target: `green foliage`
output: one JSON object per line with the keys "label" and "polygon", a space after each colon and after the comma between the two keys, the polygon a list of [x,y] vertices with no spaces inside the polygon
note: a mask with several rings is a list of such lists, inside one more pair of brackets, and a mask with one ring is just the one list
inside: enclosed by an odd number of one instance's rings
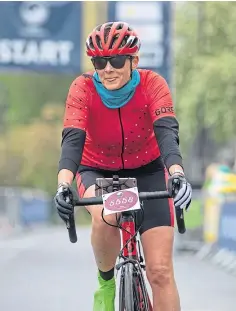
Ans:
{"label": "green foliage", "polygon": [[1,112],[0,119],[0,175],[1,185],[34,187],[46,190],[50,194],[54,194],[57,183],[57,178],[58,162],[60,154],[61,133],[65,99],[70,85],[74,78],[73,76],[53,75],[48,75],[36,73],[27,73],[16,73],[2,74],[0,77],[0,107]]}
{"label": "green foliage", "polygon": [[5,99],[7,102],[8,109],[7,120],[9,124],[30,123],[32,118],[38,118],[41,112],[41,109],[49,102],[56,102],[61,103],[65,100],[70,84],[74,78],[73,76],[55,75],[48,75],[36,73],[27,73],[10,74],[4,74],[0,76],[0,83],[7,91],[7,95]]}
{"label": "green foliage", "polygon": [[202,201],[200,200],[192,200],[191,205],[188,212],[185,213],[185,221],[187,230],[195,229],[201,227],[203,224],[203,212]]}
{"label": "green foliage", "polygon": [[176,80],[177,99],[176,110],[181,126],[181,138],[184,143],[191,141],[200,127],[204,125],[211,128],[215,134],[215,139],[219,142],[227,141],[235,136],[236,128],[236,110],[234,107],[236,100],[236,59],[235,55],[236,43],[236,37],[234,31],[236,24],[236,3],[232,2],[186,2],[178,6],[177,4],[176,21]]}
{"label": "green foliage", "polygon": [[[63,115],[64,105],[48,105],[44,107],[39,120],[33,120],[30,124],[13,126],[9,129],[6,135],[0,137],[1,154],[0,155],[0,175],[1,185],[18,186],[23,186],[37,188],[45,190],[52,195],[55,192],[57,181],[58,162],[60,154],[60,145],[62,124],[61,120]],[[60,122],[56,120],[60,118]]]}

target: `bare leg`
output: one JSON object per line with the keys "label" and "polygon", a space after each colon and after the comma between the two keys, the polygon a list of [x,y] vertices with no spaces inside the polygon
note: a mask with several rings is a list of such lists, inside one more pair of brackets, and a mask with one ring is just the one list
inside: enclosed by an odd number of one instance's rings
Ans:
{"label": "bare leg", "polygon": [[153,294],[153,305],[154,311],[180,311],[180,302],[178,292],[175,281],[173,268],[172,255],[173,251],[174,229],[171,227],[163,227],[165,226],[151,229],[143,233],[141,238],[145,257],[146,265],[147,277],[151,286]]}
{"label": "bare leg", "polygon": [[[92,225],[91,242],[96,262],[99,270],[105,272],[110,270],[115,267],[116,260],[120,250],[121,245],[119,229],[107,225],[103,220],[101,215],[102,211],[102,206],[95,205],[97,206],[88,206],[87,209],[90,213],[92,217]],[[95,197],[95,186],[93,185],[86,190],[84,197]],[[105,216],[104,217],[108,223],[115,225],[116,223],[116,217],[114,213],[113,215]]]}

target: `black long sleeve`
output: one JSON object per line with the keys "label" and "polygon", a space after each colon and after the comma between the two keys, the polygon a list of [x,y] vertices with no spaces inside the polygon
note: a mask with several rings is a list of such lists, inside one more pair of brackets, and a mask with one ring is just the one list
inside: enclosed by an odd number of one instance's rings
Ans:
{"label": "black long sleeve", "polygon": [[73,172],[74,176],[76,174],[81,161],[86,135],[85,131],[82,130],[77,128],[65,128],[62,133],[62,140],[61,147],[62,147],[61,151],[61,155],[59,163],[59,171],[63,169],[67,169]]}
{"label": "black long sleeve", "polygon": [[154,122],[153,127],[154,125],[154,130],[158,145],[160,149],[161,155],[163,159],[165,165],[168,170],[173,164],[177,164],[183,167],[182,158],[179,147],[179,125],[177,119],[174,117],[162,117]]}

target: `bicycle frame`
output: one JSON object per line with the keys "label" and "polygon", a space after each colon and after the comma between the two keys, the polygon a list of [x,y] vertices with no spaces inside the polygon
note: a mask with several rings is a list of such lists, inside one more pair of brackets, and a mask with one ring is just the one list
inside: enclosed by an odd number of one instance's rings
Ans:
{"label": "bicycle frame", "polygon": [[[121,221],[120,223],[122,235],[122,241],[124,249],[123,250],[123,256],[126,258],[136,260],[140,263],[138,254],[139,255],[141,256],[138,251],[137,245],[137,241],[136,236],[134,237],[136,231],[135,228],[135,219],[132,213],[130,212],[123,212],[121,215]],[[153,311],[151,301],[148,294],[148,297],[149,311]],[[142,293],[139,284],[136,285],[138,285],[139,293],[142,298]]]}
{"label": "bicycle frame", "polygon": [[[136,224],[133,212],[127,211],[121,213],[120,224],[123,245],[122,252],[119,257],[124,259],[125,261],[116,265],[117,270],[128,262],[134,264],[135,277],[137,281],[136,285],[139,293],[139,297],[137,297],[139,304],[139,310],[146,311],[148,306],[149,311],[154,311],[147,291],[145,287],[145,282],[143,278],[142,269],[146,267],[141,264],[143,261],[141,254],[138,250],[137,246],[138,242],[135,234],[136,232]],[[79,199],[77,192],[71,186],[65,187],[67,194],[67,199],[71,201],[71,195],[73,198],[73,205],[78,206],[99,205],[104,203],[102,195],[103,193],[103,186],[107,191],[110,186],[112,192],[120,190],[120,180],[118,176],[114,174],[113,178],[98,178],[97,181],[101,181],[97,184],[96,196],[92,198]],[[173,194],[166,190],[167,191],[139,192],[139,199],[146,200],[165,198],[172,197]],[[66,223],[71,243],[77,243],[76,225],[75,227],[74,215]],[[186,231],[185,226],[183,210],[181,209],[176,209],[176,218],[178,227],[178,231],[182,234]],[[131,188],[136,186],[136,182],[135,178],[131,178],[131,183],[125,188]],[[172,192],[174,193],[175,189],[173,187]],[[142,295],[144,289],[145,296]]]}
{"label": "bicycle frame", "polygon": [[[122,231],[122,238],[123,246],[127,245],[126,246],[123,251],[123,256],[127,258],[136,259],[137,261],[138,257],[137,244],[136,237],[132,238],[135,234],[135,223],[134,218],[131,213],[127,212],[121,214],[121,228],[124,229],[120,231]],[[130,238],[131,240],[129,241]]]}

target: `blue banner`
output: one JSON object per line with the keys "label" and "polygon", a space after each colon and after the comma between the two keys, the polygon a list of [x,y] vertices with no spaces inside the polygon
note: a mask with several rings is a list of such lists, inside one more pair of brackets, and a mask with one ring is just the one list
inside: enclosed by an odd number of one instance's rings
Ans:
{"label": "blue banner", "polygon": [[108,15],[109,17],[109,21],[121,21],[129,23],[131,27],[135,29],[139,35],[141,40],[140,59],[139,68],[150,69],[157,72],[165,78],[169,84],[171,83],[172,69],[172,58],[171,51],[172,39],[171,35],[172,31],[172,19],[171,14],[172,6],[171,2],[159,1],[108,1],[109,9]]}
{"label": "blue banner", "polygon": [[0,2],[0,70],[19,70],[17,69],[43,72],[70,73],[80,73],[81,51],[81,7],[82,3],[78,1],[74,2],[69,1],[55,2],[50,1],[46,2],[7,1],[5,2]]}
{"label": "blue banner", "polygon": [[218,244],[220,248],[223,248],[232,251],[236,251],[236,202],[235,200],[231,202],[224,202],[221,207],[221,212],[219,226]]}

